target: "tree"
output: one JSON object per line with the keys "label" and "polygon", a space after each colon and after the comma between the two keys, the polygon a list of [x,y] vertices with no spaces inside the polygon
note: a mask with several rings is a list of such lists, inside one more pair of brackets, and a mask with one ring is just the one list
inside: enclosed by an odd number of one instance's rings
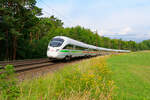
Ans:
{"label": "tree", "polygon": [[14,59],[16,59],[16,53],[18,45],[17,41],[20,36],[24,35],[22,31],[25,27],[27,23],[28,22],[30,21],[31,22],[27,24],[35,25],[34,21],[37,17],[35,16],[41,14],[41,9],[35,6],[36,1],[34,0],[29,0],[25,1],[19,0],[1,0],[0,3],[0,11],[2,14],[3,21],[1,23],[4,27],[1,28],[2,33],[5,37],[5,41],[3,41],[6,45],[6,54],[5,58],[7,59],[11,59],[11,56]]}

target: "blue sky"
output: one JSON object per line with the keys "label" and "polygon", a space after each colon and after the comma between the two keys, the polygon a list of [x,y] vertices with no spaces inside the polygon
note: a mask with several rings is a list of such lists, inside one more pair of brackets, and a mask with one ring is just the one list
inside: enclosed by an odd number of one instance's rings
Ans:
{"label": "blue sky", "polygon": [[121,38],[124,40],[131,40],[138,41],[138,42],[146,39],[150,39],[150,0],[38,0],[37,2],[37,6],[43,9],[44,16],[49,16],[54,15],[63,21],[65,27],[70,27],[78,25],[91,29],[92,31],[96,31],[97,30],[99,35],[114,38]]}

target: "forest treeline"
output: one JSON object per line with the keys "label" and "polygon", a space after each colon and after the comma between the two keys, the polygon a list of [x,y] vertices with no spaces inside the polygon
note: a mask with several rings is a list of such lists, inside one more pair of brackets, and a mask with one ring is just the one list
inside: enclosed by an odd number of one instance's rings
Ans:
{"label": "forest treeline", "polygon": [[0,60],[9,60],[22,59],[26,59],[39,58],[46,57],[46,54],[47,46],[50,40],[55,36],[61,35],[63,36],[67,36],[80,41],[93,45],[107,48],[120,49],[130,50],[134,51],[141,50],[149,50],[150,48],[150,40],[144,40],[143,42],[137,43],[134,41],[124,41],[120,39],[111,39],[107,37],[103,37],[98,35],[99,34],[90,30],[80,26],[64,28],[63,25],[64,23],[59,19],[53,16],[52,16],[48,18],[44,17],[44,18],[38,16],[42,15],[42,10],[35,5],[36,4],[36,0],[0,0]]}

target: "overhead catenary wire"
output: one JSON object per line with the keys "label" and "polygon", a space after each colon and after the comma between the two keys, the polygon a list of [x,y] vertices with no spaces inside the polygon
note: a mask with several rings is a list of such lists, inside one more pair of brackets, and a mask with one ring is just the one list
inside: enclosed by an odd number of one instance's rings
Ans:
{"label": "overhead catenary wire", "polygon": [[[54,13],[59,17],[60,17],[61,20],[63,20],[63,19],[68,22],[68,23],[74,25],[72,26],[76,26],[76,24],[72,22],[70,18],[65,16],[53,8],[42,0],[40,0],[39,3],[41,3],[47,7],[48,9],[52,11],[52,13]],[[49,11],[44,11],[43,9],[43,13],[44,12],[50,16],[54,15],[55,14],[50,14]]]}

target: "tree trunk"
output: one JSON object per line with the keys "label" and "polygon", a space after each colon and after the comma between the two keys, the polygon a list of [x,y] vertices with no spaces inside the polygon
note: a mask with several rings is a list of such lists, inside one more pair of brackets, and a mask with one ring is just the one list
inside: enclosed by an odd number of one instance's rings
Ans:
{"label": "tree trunk", "polygon": [[39,35],[37,31],[36,34],[36,39],[39,40]]}
{"label": "tree trunk", "polygon": [[32,32],[30,32],[30,43],[32,43]]}
{"label": "tree trunk", "polygon": [[16,58],[16,54],[17,46],[17,36],[14,36],[13,39],[13,60],[17,59]]}
{"label": "tree trunk", "polygon": [[8,61],[9,57],[9,52],[8,39],[8,28],[6,31],[5,37],[6,35],[6,48],[5,59],[7,59]]}

